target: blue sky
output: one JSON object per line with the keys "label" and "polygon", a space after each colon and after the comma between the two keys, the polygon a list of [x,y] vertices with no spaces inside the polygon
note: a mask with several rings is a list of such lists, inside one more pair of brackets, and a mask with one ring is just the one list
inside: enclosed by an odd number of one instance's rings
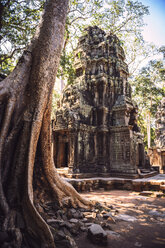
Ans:
{"label": "blue sky", "polygon": [[144,5],[149,6],[150,14],[150,15],[145,17],[145,21],[148,25],[144,28],[144,32],[143,32],[145,40],[151,42],[152,42],[157,45],[160,46],[164,45],[165,47],[165,0],[138,0],[144,4]]}

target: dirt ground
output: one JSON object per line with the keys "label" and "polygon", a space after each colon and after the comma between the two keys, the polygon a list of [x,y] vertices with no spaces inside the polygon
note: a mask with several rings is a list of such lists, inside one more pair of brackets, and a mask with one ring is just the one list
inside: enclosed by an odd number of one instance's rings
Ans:
{"label": "dirt ground", "polygon": [[[139,195],[139,193],[129,191],[115,190],[110,191],[99,191],[86,193],[82,193],[82,195],[93,200],[96,200],[100,202],[106,202],[110,206],[112,206],[112,213],[115,219],[116,223],[110,223],[110,230],[107,230],[108,237],[108,241],[107,248],[131,248],[135,247],[148,248],[165,248],[165,198],[150,197]],[[100,245],[93,244],[88,240],[86,232],[76,238],[76,242],[79,248],[89,248],[100,247]]]}

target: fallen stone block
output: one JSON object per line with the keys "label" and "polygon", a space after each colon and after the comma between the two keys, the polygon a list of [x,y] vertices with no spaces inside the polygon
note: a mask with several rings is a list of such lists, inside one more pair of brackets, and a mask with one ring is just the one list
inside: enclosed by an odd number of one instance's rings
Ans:
{"label": "fallen stone block", "polygon": [[151,191],[143,191],[139,193],[139,195],[146,196],[152,196],[153,194],[153,192]]}
{"label": "fallen stone block", "polygon": [[88,238],[95,244],[100,245],[98,244],[105,245],[107,244],[107,234],[100,225],[97,224],[93,224],[89,227],[88,232]]}
{"label": "fallen stone block", "polygon": [[116,216],[116,219],[125,221],[132,222],[137,221],[137,218],[134,217],[129,215],[123,214],[119,214],[121,215]]}

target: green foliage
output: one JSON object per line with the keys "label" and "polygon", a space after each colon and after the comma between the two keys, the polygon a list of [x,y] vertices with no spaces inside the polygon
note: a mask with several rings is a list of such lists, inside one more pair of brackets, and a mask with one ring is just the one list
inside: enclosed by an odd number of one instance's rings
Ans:
{"label": "green foliage", "polygon": [[[144,136],[144,143],[145,149],[147,152],[148,147],[147,138],[147,126],[146,115],[144,114],[145,113],[140,110],[142,109],[139,109],[138,118],[138,126],[140,127],[141,131],[141,132]],[[154,118],[152,118],[151,129],[151,146],[154,146],[155,134]]]}
{"label": "green foliage", "polygon": [[66,54],[64,50],[63,51],[63,52],[61,56],[60,62],[60,66],[58,70],[57,77],[64,79],[67,79],[67,84],[72,84],[74,82],[75,76],[75,70],[73,66],[74,60],[73,54],[71,53]]}
{"label": "green foliage", "polygon": [[52,102],[52,106],[51,119],[54,119],[56,117],[54,115],[56,110],[57,110],[58,101],[60,100],[60,94],[54,89],[53,88]]}
{"label": "green foliage", "polygon": [[159,103],[163,96],[165,96],[165,86],[163,81],[165,77],[165,70],[163,65],[163,61],[158,60],[151,60],[148,65],[148,66],[142,68],[138,75],[138,76],[135,77],[134,82],[132,82],[132,84],[134,88],[134,96],[136,96],[136,99],[139,99],[139,106],[140,106],[151,113],[153,115],[152,116],[156,113],[157,107]]}
{"label": "green foliage", "polygon": [[6,58],[1,65],[1,68],[0,73],[5,74],[3,75],[7,75],[14,69],[15,65],[15,64],[12,58]]}
{"label": "green foliage", "polygon": [[[90,25],[96,25],[101,28],[108,32],[116,34],[119,38],[124,48],[126,54],[127,62],[129,66],[130,75],[135,72],[138,68],[140,64],[144,59],[149,57],[158,52],[156,48],[153,44],[147,44],[144,40],[142,35],[142,31],[145,24],[143,20],[145,15],[149,15],[149,9],[140,2],[139,1],[119,0],[70,0],[70,8],[69,8],[66,26],[66,31],[64,49],[65,57],[70,57],[70,53],[73,55],[75,49],[77,44],[78,38],[83,34],[86,27]],[[73,64],[72,63],[71,59],[67,60],[63,55],[61,66],[65,66],[63,62],[69,62],[68,67]],[[63,76],[63,71],[61,68],[61,76]],[[72,81],[70,79],[69,83]]]}
{"label": "green foliage", "polygon": [[[68,83],[72,83],[74,79],[73,58],[74,50],[76,47],[78,39],[83,33],[85,28],[90,25],[97,25],[105,30],[116,34],[120,39],[125,49],[127,61],[128,62],[131,74],[136,70],[141,60],[150,55],[155,49],[155,47],[150,45],[145,45],[142,35],[142,29],[144,25],[143,18],[144,16],[149,14],[148,8],[138,1],[120,0],[70,0],[70,5],[66,25],[64,49],[61,59],[61,67],[57,76],[67,79]],[[43,8],[44,0],[18,0],[16,1],[8,0],[1,1],[2,17],[0,21],[1,25],[0,26],[0,62],[2,70],[1,72],[8,74],[16,63],[16,60],[28,43],[33,35]]]}
{"label": "green foliage", "polygon": [[[145,142],[147,142],[147,125],[151,125],[151,145],[155,144],[154,143],[155,133],[155,116],[157,109],[158,105],[159,105],[161,100],[165,95],[165,71],[163,63],[163,61],[159,60],[151,60],[146,67],[143,67],[139,73],[134,79],[131,83],[132,84],[133,92],[133,96],[138,105],[139,109],[139,124],[143,133],[144,133],[145,137]],[[151,123],[149,123],[148,117],[149,115],[151,119]]]}
{"label": "green foliage", "polygon": [[43,6],[44,1],[42,0],[33,1],[21,0],[14,1],[10,0],[3,0],[0,4],[1,9],[0,30],[0,57],[1,73],[9,74],[12,69],[16,63],[18,57],[22,52],[31,39],[35,31]]}

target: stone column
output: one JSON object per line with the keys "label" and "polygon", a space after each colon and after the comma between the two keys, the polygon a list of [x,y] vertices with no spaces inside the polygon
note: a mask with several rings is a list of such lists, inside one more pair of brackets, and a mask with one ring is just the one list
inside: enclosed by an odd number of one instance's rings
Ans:
{"label": "stone column", "polygon": [[94,136],[94,152],[96,158],[97,156],[97,133],[95,133]]}
{"label": "stone column", "polygon": [[73,133],[71,132],[69,136],[69,164],[68,162],[69,171],[72,173],[74,171],[75,163],[75,133]]}
{"label": "stone column", "polygon": [[106,85],[107,84],[103,83],[103,97],[102,104],[104,107],[105,103],[105,99],[106,89]]}
{"label": "stone column", "polygon": [[103,156],[106,157],[106,144],[107,146],[106,141],[106,132],[103,132]]}
{"label": "stone column", "polygon": [[77,144],[78,148],[77,149],[77,169],[81,171],[80,165],[83,163],[84,159],[84,145],[83,132],[78,131],[80,132],[78,132]]}
{"label": "stone column", "polygon": [[103,108],[103,123],[102,121],[103,126],[107,126],[106,125],[107,111],[106,108]]}
{"label": "stone column", "polygon": [[94,98],[95,106],[99,105],[98,104],[98,102],[99,96],[97,91],[97,87],[95,87],[95,100]]}

